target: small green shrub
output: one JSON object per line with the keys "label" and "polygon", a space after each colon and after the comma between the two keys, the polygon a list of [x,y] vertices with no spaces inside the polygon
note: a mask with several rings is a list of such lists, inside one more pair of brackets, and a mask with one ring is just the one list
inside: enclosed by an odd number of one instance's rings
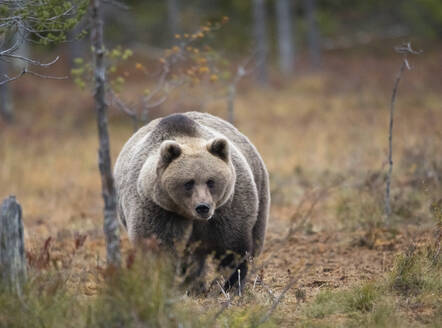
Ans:
{"label": "small green shrub", "polygon": [[356,312],[368,312],[372,311],[376,302],[381,295],[379,288],[373,283],[369,282],[359,286],[357,286],[350,289],[337,291],[327,290],[321,292],[317,295],[312,303],[307,306],[305,313],[310,318],[322,318],[334,314]]}
{"label": "small green shrub", "polygon": [[401,328],[406,327],[404,322],[398,315],[394,306],[394,301],[388,298],[387,298],[373,306],[371,310],[367,312],[363,313],[358,313],[352,316],[345,326],[351,328],[358,328],[362,327],[373,328]]}
{"label": "small green shrub", "polygon": [[435,255],[431,248],[417,251],[413,248],[410,248],[406,253],[399,256],[389,277],[389,284],[390,288],[404,295],[417,295],[423,292],[435,292],[442,293],[441,257],[440,253]]}
{"label": "small green shrub", "polygon": [[326,290],[321,292],[315,297],[314,301],[307,306],[305,310],[305,314],[306,314],[308,318],[323,318],[327,316],[335,313],[339,311],[340,305],[340,300],[341,294],[334,292],[330,290]]}
{"label": "small green shrub", "polygon": [[380,296],[380,292],[378,286],[370,282],[360,286],[352,289],[344,293],[343,297],[346,305],[346,310],[350,312],[353,311],[368,312],[372,311],[376,302]]}
{"label": "small green shrub", "polygon": [[174,277],[171,263],[167,257],[154,254],[149,254],[134,261],[129,269],[122,269],[108,273],[107,282],[99,293],[95,301],[91,306],[91,313],[89,322],[92,327],[130,327],[140,325],[152,327],[197,327],[201,325],[198,317],[190,314],[191,310],[185,312],[181,305],[184,301],[184,291],[180,294],[174,283]]}
{"label": "small green shrub", "polygon": [[5,290],[0,288],[0,327],[6,327],[10,328],[21,327],[81,327],[83,323],[82,311],[84,309],[79,299],[70,293],[66,288],[64,278],[60,273],[42,273],[32,276],[19,294]]}
{"label": "small green shrub", "polygon": [[245,303],[237,300],[216,319],[216,313],[220,310],[221,305],[208,310],[199,308],[194,298],[186,296],[186,292],[181,286],[181,278],[177,279],[174,266],[171,259],[159,252],[146,251],[142,256],[129,256],[126,268],[109,268],[100,273],[104,280],[100,284],[97,295],[90,297],[83,295],[76,290],[65,286],[69,270],[60,271],[50,266],[42,270],[31,270],[26,284],[19,295],[0,287],[0,328],[75,327],[156,327],[160,328],[177,327],[276,327],[272,318],[260,324],[261,320],[269,309],[268,304],[263,305],[256,301]]}
{"label": "small green shrub", "polygon": [[317,328],[334,327],[374,327],[378,328],[397,327],[404,327],[403,321],[396,312],[394,299],[387,294],[381,282],[367,282],[361,285],[345,290],[336,290],[338,291],[327,290],[320,292],[311,303],[307,305],[303,312],[304,316],[299,323],[300,327],[313,327]]}
{"label": "small green shrub", "polygon": [[336,214],[337,218],[346,229],[354,230],[361,228],[370,229],[377,228],[383,225],[383,210],[382,203],[378,196],[371,192],[362,190],[358,191],[348,191],[339,196],[336,205]]}
{"label": "small green shrub", "polygon": [[252,328],[256,327],[265,328],[277,327],[277,325],[271,320],[266,321],[261,324],[260,322],[261,320],[268,310],[262,306],[258,305],[250,306],[246,308],[238,308],[227,311],[217,321],[220,327],[239,328]]}

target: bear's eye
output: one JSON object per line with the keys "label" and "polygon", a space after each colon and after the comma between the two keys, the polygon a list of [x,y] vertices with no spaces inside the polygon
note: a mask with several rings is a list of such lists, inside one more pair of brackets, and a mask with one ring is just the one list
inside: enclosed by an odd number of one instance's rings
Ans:
{"label": "bear's eye", "polygon": [[207,186],[210,188],[213,188],[215,184],[215,181],[211,179],[210,178],[207,182]]}
{"label": "bear's eye", "polygon": [[193,187],[195,182],[193,181],[195,180],[190,180],[184,184],[184,188],[188,191],[190,191]]}

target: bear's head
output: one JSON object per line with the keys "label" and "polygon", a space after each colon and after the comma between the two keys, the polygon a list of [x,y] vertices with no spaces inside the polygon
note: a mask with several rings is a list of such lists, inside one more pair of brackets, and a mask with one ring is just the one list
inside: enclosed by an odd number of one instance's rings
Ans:
{"label": "bear's head", "polygon": [[[236,177],[231,157],[231,147],[225,138],[216,138],[209,141],[196,138],[178,140],[167,140],[162,142],[157,155],[153,157],[153,163],[145,163],[141,175],[150,175],[148,179],[142,178],[142,186],[138,186],[139,191],[148,196],[158,205],[169,211],[175,212],[189,219],[200,219],[207,220],[212,217],[216,209],[226,203],[233,193]],[[146,166],[150,167],[150,172],[143,172]],[[156,179],[151,179],[153,174]]]}

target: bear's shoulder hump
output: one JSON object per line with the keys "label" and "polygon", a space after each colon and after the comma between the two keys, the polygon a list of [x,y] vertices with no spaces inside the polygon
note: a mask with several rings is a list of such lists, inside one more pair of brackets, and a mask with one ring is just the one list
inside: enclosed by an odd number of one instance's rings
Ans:
{"label": "bear's shoulder hump", "polygon": [[185,115],[181,114],[172,114],[161,119],[156,128],[163,134],[171,136],[189,136],[194,137],[198,135],[197,128],[197,123],[193,120]]}

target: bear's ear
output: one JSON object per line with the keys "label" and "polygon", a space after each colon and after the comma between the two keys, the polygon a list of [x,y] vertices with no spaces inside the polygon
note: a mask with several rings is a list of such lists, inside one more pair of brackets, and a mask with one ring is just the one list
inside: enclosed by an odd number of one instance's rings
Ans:
{"label": "bear's ear", "polygon": [[226,162],[228,162],[230,158],[230,151],[228,141],[224,138],[216,138],[209,141],[209,142],[207,146],[208,151],[215,156],[219,157],[221,159]]}
{"label": "bear's ear", "polygon": [[166,168],[172,161],[180,156],[182,152],[180,145],[177,142],[169,140],[166,140],[161,144],[160,149],[160,159],[159,164],[162,168]]}

